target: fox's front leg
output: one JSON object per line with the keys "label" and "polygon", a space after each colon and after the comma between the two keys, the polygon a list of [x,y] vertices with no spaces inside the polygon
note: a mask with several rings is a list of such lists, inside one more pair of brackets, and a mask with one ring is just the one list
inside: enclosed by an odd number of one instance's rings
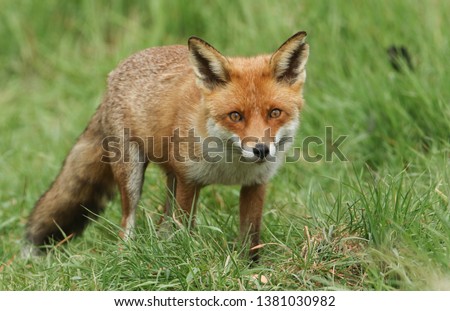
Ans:
{"label": "fox's front leg", "polygon": [[164,217],[172,217],[175,209],[176,218],[181,219],[182,221],[186,220],[186,224],[192,228],[195,224],[196,207],[201,187],[199,185],[188,183],[177,177],[172,173],[167,173],[167,180],[168,194],[166,200]]}
{"label": "fox's front leg", "polygon": [[258,249],[251,249],[259,244],[261,222],[266,186],[265,184],[257,184],[259,185],[246,186],[242,186],[240,193],[240,237],[244,244],[250,242],[250,258],[254,261],[258,261]]}

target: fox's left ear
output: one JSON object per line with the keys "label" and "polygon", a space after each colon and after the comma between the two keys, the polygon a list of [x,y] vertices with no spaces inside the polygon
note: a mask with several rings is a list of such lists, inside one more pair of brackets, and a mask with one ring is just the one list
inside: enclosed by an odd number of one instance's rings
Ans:
{"label": "fox's left ear", "polygon": [[307,35],[305,31],[301,31],[292,36],[284,43],[281,46],[271,57],[270,62],[271,69],[275,79],[279,82],[287,83],[291,85],[304,82],[306,78],[306,73],[305,68],[309,53],[309,45],[304,41]]}
{"label": "fox's left ear", "polygon": [[200,83],[202,83],[206,88],[211,89],[217,86],[226,84],[230,79],[227,59],[211,45],[199,38],[195,37],[191,37],[188,41],[188,45],[190,54],[190,60],[193,66],[194,71]]}

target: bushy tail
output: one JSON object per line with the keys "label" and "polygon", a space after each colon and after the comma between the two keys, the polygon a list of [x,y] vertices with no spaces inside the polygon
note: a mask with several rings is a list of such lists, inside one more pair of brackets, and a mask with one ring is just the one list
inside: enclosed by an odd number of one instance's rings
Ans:
{"label": "bushy tail", "polygon": [[28,241],[37,246],[47,244],[54,240],[61,240],[66,235],[72,234],[77,235],[83,231],[87,224],[89,218],[101,212],[114,194],[115,184],[110,164],[100,161],[103,153],[101,132],[97,128],[96,120],[92,120],[91,124],[79,138],[67,157],[58,176],[49,189],[37,202],[28,221],[26,237]]}

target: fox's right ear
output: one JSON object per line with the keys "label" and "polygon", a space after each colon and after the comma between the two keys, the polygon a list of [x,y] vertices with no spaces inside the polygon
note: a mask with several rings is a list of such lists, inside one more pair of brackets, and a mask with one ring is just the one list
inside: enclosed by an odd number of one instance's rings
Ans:
{"label": "fox's right ear", "polygon": [[188,44],[190,55],[190,59],[195,73],[200,83],[202,83],[206,88],[211,89],[219,85],[223,85],[230,81],[228,66],[228,61],[224,56],[208,43],[197,37],[192,37],[188,39]]}
{"label": "fox's right ear", "polygon": [[293,85],[304,82],[306,78],[306,73],[305,68],[309,53],[309,45],[304,41],[307,35],[305,31],[302,31],[295,34],[286,41],[272,56],[270,60],[270,64],[274,78],[279,82],[284,82]]}

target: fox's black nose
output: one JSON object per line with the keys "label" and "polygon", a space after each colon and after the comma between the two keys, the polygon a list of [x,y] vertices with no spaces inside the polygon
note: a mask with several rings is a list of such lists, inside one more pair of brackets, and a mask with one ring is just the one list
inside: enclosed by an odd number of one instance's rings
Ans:
{"label": "fox's black nose", "polygon": [[253,149],[253,152],[255,156],[262,160],[266,158],[269,154],[270,151],[268,146],[265,144],[261,143],[257,143]]}

